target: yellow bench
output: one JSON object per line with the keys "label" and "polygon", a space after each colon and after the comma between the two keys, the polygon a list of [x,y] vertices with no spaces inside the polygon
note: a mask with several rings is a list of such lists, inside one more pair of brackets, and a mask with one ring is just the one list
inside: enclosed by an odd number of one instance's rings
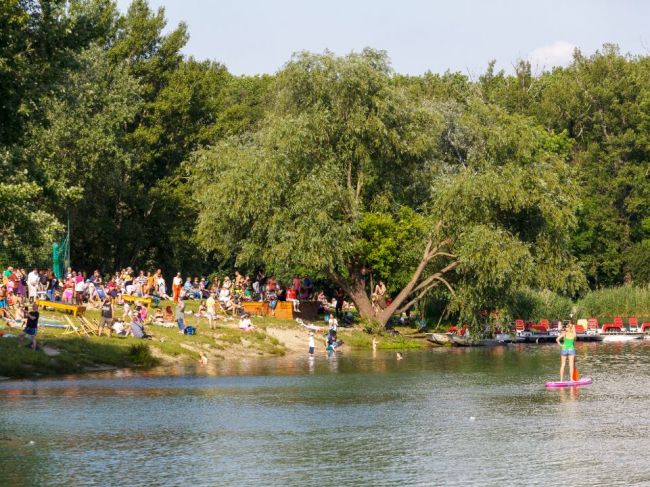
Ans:
{"label": "yellow bench", "polygon": [[80,317],[85,312],[86,308],[85,306],[70,304],[59,302],[55,302],[44,300],[37,300],[36,303],[40,306],[44,308],[48,307],[60,311],[67,312],[71,312],[75,317],[79,315]]}
{"label": "yellow bench", "polygon": [[140,297],[129,295],[122,295],[120,296],[123,301],[135,302],[139,302],[146,306],[148,308],[150,307],[152,300],[151,298],[147,297]]}

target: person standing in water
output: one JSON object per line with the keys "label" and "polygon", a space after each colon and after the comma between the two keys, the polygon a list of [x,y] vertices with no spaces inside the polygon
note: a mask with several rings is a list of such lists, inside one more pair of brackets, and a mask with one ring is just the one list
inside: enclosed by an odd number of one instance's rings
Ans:
{"label": "person standing in water", "polygon": [[570,322],[567,326],[560,334],[556,340],[557,343],[562,346],[561,351],[560,381],[563,381],[565,367],[567,356],[569,360],[569,381],[573,380],[574,374],[576,350],[574,345],[576,337],[575,325]]}
{"label": "person standing in water", "polygon": [[308,351],[310,356],[314,356],[313,355],[315,351],[315,343],[314,334],[315,333],[311,332],[309,334],[309,349]]}

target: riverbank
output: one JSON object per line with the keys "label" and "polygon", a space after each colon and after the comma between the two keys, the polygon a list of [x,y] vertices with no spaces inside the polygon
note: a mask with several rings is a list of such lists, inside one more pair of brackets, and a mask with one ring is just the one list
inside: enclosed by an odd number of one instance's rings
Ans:
{"label": "riverbank", "polygon": [[[145,329],[154,337],[150,340],[115,337],[80,336],[65,329],[40,326],[37,338],[39,350],[34,351],[26,347],[28,339],[19,347],[20,328],[9,328],[4,321],[0,321],[0,332],[4,335],[0,340],[0,376],[11,378],[33,377],[79,373],[116,368],[147,368],[167,364],[198,363],[202,357],[208,362],[243,359],[253,357],[267,357],[306,353],[308,345],[308,330],[295,322],[267,317],[251,317],[256,331],[246,333],[238,328],[238,320],[229,317],[219,320],[216,328],[211,330],[206,319],[187,314],[186,323],[197,328],[197,334],[190,336],[179,333],[177,328],[168,328],[150,323]],[[391,337],[379,337],[377,345],[379,349],[408,349],[427,347],[426,341],[420,338],[405,336],[413,330],[402,330],[402,335]],[[339,328],[339,336],[348,348],[371,349],[372,337],[359,328]],[[41,310],[41,324],[66,325],[66,319],[61,313]],[[99,310],[88,309],[85,317],[99,319]],[[195,311],[199,304],[191,301],[187,306],[188,311]],[[317,348],[325,349],[324,337],[317,341]],[[322,326],[326,329],[326,323],[320,322]]]}

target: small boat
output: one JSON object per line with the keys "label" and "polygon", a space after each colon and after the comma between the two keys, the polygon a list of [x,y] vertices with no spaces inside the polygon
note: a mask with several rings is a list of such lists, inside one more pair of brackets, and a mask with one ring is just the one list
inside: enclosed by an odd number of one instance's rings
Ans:
{"label": "small boat", "polygon": [[433,343],[440,345],[444,345],[451,344],[453,339],[451,339],[452,333],[426,333],[427,340]]}
{"label": "small boat", "polygon": [[556,331],[548,333],[535,333],[531,331],[521,331],[517,333],[516,340],[517,343],[533,343],[537,344],[544,343],[555,343],[560,333]]}
{"label": "small boat", "polygon": [[[559,331],[550,331],[547,333],[536,333],[529,331],[522,331],[517,333],[516,340],[517,343],[534,343],[538,344],[545,343],[555,343],[559,335]],[[595,342],[603,341],[604,335],[592,332],[586,332],[576,334],[576,341]]]}
{"label": "small boat", "polygon": [[604,337],[602,334],[598,333],[591,332],[587,332],[585,333],[578,333],[576,337],[577,342],[578,341],[593,342],[599,342],[603,341]]}
{"label": "small boat", "polygon": [[640,340],[644,338],[644,334],[640,333],[604,333],[603,336],[603,342],[610,342],[608,343],[617,342],[627,342],[631,341]]}
{"label": "small boat", "polygon": [[455,335],[451,336],[452,341],[455,346],[470,347],[476,346],[485,347],[489,347],[505,345],[510,342],[496,339],[483,339],[475,340],[470,337]]}

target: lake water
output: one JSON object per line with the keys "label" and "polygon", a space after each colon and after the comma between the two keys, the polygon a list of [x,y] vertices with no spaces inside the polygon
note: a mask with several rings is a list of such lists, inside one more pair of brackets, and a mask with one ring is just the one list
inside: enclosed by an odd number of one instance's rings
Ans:
{"label": "lake water", "polygon": [[364,353],[344,352],[334,357],[293,357],[222,364],[209,370],[188,368],[136,374],[117,372],[52,380],[0,382],[0,485],[142,485],[371,486],[392,485],[650,485],[650,461],[647,456],[650,418],[650,344],[578,344],[578,366],[582,375],[594,378],[592,386],[569,390],[545,390],[545,380],[557,380],[559,361],[558,347],[514,345],[496,349],[438,349],[404,352],[404,360],[398,362],[392,352]]}

